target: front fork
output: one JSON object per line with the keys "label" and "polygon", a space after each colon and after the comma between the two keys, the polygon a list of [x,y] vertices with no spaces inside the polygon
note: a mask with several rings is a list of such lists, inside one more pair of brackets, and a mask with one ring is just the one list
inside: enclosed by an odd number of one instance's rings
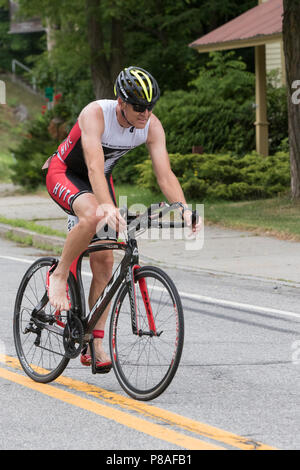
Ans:
{"label": "front fork", "polygon": [[[132,330],[133,334],[140,336],[159,336],[156,329],[155,321],[152,309],[147,286],[146,279],[141,277],[137,282],[136,280],[136,271],[141,267],[137,264],[129,267],[126,277],[126,281],[128,288],[130,304]],[[141,315],[139,311],[140,306],[137,305],[136,289],[139,288],[143,300],[143,304],[147,315],[148,325],[148,329],[141,329],[142,325],[139,324],[139,319]]]}

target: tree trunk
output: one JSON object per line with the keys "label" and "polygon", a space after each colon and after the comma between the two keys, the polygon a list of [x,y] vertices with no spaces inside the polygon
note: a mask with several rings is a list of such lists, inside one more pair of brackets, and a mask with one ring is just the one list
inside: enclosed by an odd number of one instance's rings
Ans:
{"label": "tree trunk", "polygon": [[[86,0],[88,36],[91,54],[91,71],[94,91],[96,99],[109,99],[114,98],[114,84],[116,77],[120,70],[123,56],[122,51],[122,30],[121,21],[112,17],[111,23],[112,29],[110,37],[104,36],[104,29],[101,21],[100,8],[101,0]],[[106,47],[109,42],[109,48]],[[107,26],[105,30],[107,33]],[[110,20],[106,19],[106,22]]]}
{"label": "tree trunk", "polygon": [[293,86],[297,80],[300,80],[300,36],[299,32],[300,16],[300,0],[283,0],[284,11],[283,24],[283,37],[286,68],[288,108],[289,128],[290,163],[291,163],[291,193],[292,199],[296,199],[300,198],[300,106],[299,101],[295,99],[295,94],[293,90]]}

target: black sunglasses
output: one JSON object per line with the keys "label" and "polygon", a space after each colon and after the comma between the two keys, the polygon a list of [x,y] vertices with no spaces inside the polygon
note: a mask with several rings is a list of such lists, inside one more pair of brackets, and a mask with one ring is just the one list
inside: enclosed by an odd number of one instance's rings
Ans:
{"label": "black sunglasses", "polygon": [[136,112],[141,113],[145,112],[146,108],[150,113],[154,107],[154,105],[152,104],[147,106],[136,104],[132,104],[133,110]]}

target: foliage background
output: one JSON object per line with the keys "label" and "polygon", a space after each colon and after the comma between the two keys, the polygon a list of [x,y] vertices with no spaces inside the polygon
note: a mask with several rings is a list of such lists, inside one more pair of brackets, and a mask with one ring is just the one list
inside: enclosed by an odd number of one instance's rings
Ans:
{"label": "foliage background", "polygon": [[[149,70],[157,77],[162,91],[162,96],[155,109],[155,113],[161,120],[166,132],[168,150],[173,155],[182,154],[193,171],[191,175],[178,156],[172,158],[172,164],[186,176],[182,182],[188,195],[231,198],[251,198],[282,191],[286,184],[286,176],[289,170],[285,158],[279,157],[277,151],[287,149],[288,134],[286,88],[273,86],[271,79],[268,84],[268,118],[270,126],[270,154],[274,155],[282,173],[278,181],[274,175],[268,180],[243,178],[239,175],[237,180],[224,181],[221,162],[227,167],[232,165],[233,174],[237,175],[235,164],[253,153],[255,146],[255,85],[253,48],[240,50],[236,53],[199,54],[188,47],[189,43],[256,5],[257,0],[169,0],[159,1],[108,0],[20,0],[23,15],[39,15],[49,25],[54,46],[50,52],[46,51],[46,34],[8,35],[8,1],[0,0],[0,67],[8,71],[13,57],[33,67],[41,90],[50,85],[64,96],[60,106],[29,124],[24,139],[15,151],[14,181],[28,187],[35,187],[44,181],[44,175],[40,170],[42,163],[56,148],[59,143],[48,130],[54,118],[64,120],[66,132],[71,128],[83,107],[96,98],[95,90],[104,89],[111,95],[118,65],[136,64]],[[119,182],[151,184],[147,149],[144,145],[120,161],[114,171],[114,178]],[[194,145],[202,146],[206,156],[190,156]],[[97,76],[103,74],[108,79],[109,89],[105,88],[99,77],[100,87],[96,88]],[[115,43],[115,27],[123,40]],[[211,170],[207,178],[200,174],[206,171],[206,163]],[[257,173],[261,171],[261,162],[257,156]],[[211,162],[215,164],[218,171],[212,171]],[[95,64],[99,65],[95,79]],[[94,54],[98,46],[99,54]],[[248,189],[251,184],[255,190]]]}

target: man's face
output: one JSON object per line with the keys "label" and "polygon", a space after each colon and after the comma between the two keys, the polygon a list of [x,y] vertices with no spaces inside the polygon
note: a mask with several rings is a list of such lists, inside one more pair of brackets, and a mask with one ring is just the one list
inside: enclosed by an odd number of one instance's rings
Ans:
{"label": "man's face", "polygon": [[126,119],[135,127],[138,129],[144,129],[152,113],[152,109],[150,110],[144,107],[142,107],[134,105],[127,103],[122,103],[122,108],[125,112]]}

